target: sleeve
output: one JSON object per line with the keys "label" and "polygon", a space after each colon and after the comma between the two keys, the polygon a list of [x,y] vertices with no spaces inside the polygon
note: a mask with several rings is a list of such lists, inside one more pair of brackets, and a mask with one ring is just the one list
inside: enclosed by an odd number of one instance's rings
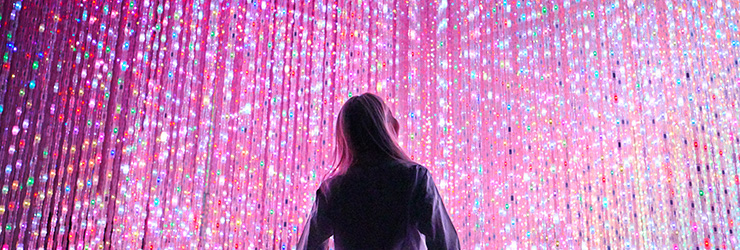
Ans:
{"label": "sleeve", "polygon": [[309,218],[306,223],[298,244],[297,249],[327,249],[328,238],[333,234],[333,231],[327,215],[327,209],[328,205],[326,197],[320,187],[316,192],[316,200],[314,204]]}
{"label": "sleeve", "polygon": [[418,210],[416,217],[418,224],[418,228],[421,233],[425,235],[426,243],[428,249],[460,249],[458,235],[443,203],[443,201],[427,169],[422,168],[417,178],[415,200]]}

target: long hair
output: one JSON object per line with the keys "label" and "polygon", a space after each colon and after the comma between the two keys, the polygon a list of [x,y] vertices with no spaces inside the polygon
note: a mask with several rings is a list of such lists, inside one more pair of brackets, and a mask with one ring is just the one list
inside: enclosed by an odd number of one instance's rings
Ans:
{"label": "long hair", "polygon": [[340,110],[336,122],[336,141],[334,153],[334,167],[327,177],[344,174],[362,156],[385,156],[397,160],[410,162],[411,160],[400,147],[397,140],[398,125],[389,108],[380,97],[371,93],[366,93],[361,95],[352,97],[347,100]]}

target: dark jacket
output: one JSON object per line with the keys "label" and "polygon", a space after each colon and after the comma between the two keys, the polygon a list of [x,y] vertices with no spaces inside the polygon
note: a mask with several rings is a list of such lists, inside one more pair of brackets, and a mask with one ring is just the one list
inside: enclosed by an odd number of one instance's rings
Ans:
{"label": "dark jacket", "polygon": [[324,182],[316,193],[316,200],[299,242],[298,249],[323,249],[329,237],[333,235],[336,249],[422,249],[425,240],[427,249],[460,249],[457,234],[431,176],[426,168],[414,163],[405,163],[394,160],[389,160],[382,163],[359,165],[350,167],[347,173],[333,177]]}

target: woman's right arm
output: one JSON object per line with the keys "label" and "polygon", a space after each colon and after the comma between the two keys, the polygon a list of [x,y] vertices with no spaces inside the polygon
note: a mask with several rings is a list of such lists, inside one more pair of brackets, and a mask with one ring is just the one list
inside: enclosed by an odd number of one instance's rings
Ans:
{"label": "woman's right arm", "polygon": [[417,217],[419,231],[426,236],[426,242],[428,249],[460,249],[459,239],[453,224],[444,205],[441,197],[432,178],[427,169],[421,168],[417,175],[416,189],[414,195],[418,210]]}
{"label": "woman's right arm", "polygon": [[306,249],[327,249],[328,238],[333,234],[326,211],[327,209],[327,202],[326,197],[320,187],[316,193],[316,200],[314,204],[309,218],[306,224],[298,243],[297,248],[301,250]]}

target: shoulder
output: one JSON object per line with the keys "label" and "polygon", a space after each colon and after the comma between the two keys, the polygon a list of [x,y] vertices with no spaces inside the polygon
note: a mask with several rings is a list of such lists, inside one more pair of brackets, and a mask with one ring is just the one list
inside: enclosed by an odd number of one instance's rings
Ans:
{"label": "shoulder", "polygon": [[320,185],[318,190],[322,192],[326,192],[331,189],[331,187],[337,183],[341,176],[332,176],[332,177],[325,179]]}
{"label": "shoulder", "polygon": [[429,169],[422,165],[416,162],[410,161],[398,161],[396,164],[398,168],[402,169],[402,172],[416,183],[426,183],[431,177]]}
{"label": "shoulder", "polygon": [[398,164],[402,167],[407,169],[419,175],[425,175],[429,173],[429,170],[424,166],[416,162],[410,161],[399,161]]}
{"label": "shoulder", "polygon": [[420,169],[426,169],[424,166],[418,163],[413,161],[399,160],[394,160],[390,162],[390,165],[397,166],[404,168],[413,169],[415,170]]}
{"label": "shoulder", "polygon": [[343,174],[332,176],[326,179],[322,182],[317,190],[317,195],[320,195],[326,197],[324,198],[328,198],[333,191],[337,189],[338,189],[342,182],[345,177],[346,173],[344,174]]}

